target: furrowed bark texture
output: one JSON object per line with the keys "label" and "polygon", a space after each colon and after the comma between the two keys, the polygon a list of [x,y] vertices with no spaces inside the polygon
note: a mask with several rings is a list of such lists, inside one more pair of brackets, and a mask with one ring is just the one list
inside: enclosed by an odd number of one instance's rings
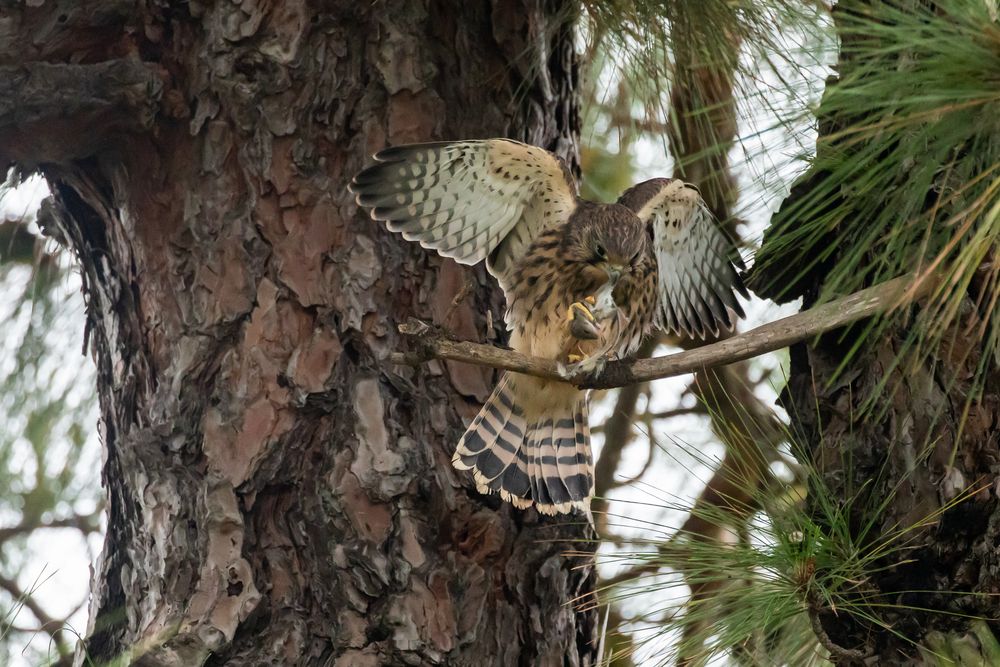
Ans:
{"label": "furrowed bark texture", "polygon": [[[504,135],[547,147],[576,162],[576,64],[567,5],[529,0],[482,2],[286,2],[201,3],[53,2],[2,10],[0,66],[21,70],[32,101],[48,82],[74,83],[89,96],[68,107],[4,105],[0,135],[17,140],[0,148],[0,163],[38,165],[52,184],[59,230],[80,259],[88,307],[89,343],[97,358],[110,513],[105,551],[95,573],[91,625],[79,656],[100,664],[125,654],[142,665],[584,665],[594,663],[596,612],[577,612],[568,600],[593,588],[591,564],[562,556],[567,540],[592,537],[582,517],[546,520],[480,495],[449,465],[453,445],[494,384],[494,371],[445,361],[418,370],[390,365],[389,354],[405,344],[395,326],[410,316],[430,320],[469,340],[496,340],[503,296],[485,273],[438,260],[362,217],[345,186],[371,153],[391,143]],[[469,278],[475,289],[453,308],[452,300]],[[45,141],[46,126],[59,131],[58,143]],[[119,77],[95,76],[109,67]]]}
{"label": "furrowed bark texture", "polygon": [[[968,629],[969,617],[984,617],[995,635],[1000,636],[1000,549],[1000,509],[996,479],[1000,444],[1000,375],[994,362],[982,392],[977,395],[971,381],[984,351],[971,343],[967,333],[978,320],[974,294],[969,293],[956,327],[930,357],[917,364],[897,364],[909,332],[905,322],[878,338],[869,335],[844,369],[843,360],[864,330],[864,324],[822,336],[816,344],[799,343],[791,348],[790,378],[781,399],[827,490],[845,508],[851,532],[863,550],[896,534],[863,581],[855,581],[858,607],[882,622],[873,624],[847,609],[815,608],[824,633],[845,652],[832,658],[836,664],[940,664],[917,646],[931,631],[968,638],[971,645],[980,646]],[[819,263],[789,290],[763,273],[752,278],[757,293],[785,301],[803,296],[803,310],[814,305],[835,257]],[[821,182],[825,174],[815,170],[795,186],[783,206],[788,207]],[[820,140],[844,129],[842,121],[832,121],[820,106]],[[835,71],[850,77],[853,61],[845,49]],[[833,13],[864,10],[865,2],[840,3]],[[791,266],[806,266],[814,257],[783,257]],[[950,212],[941,210],[939,220],[945,220]]]}

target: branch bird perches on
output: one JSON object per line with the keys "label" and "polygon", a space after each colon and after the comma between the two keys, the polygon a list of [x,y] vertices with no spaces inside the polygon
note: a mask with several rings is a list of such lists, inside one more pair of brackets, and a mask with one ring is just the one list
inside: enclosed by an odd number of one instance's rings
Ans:
{"label": "branch bird perches on", "polygon": [[933,275],[910,273],[761,326],[728,339],[671,355],[636,360],[610,361],[599,375],[584,375],[567,380],[561,376],[556,361],[528,356],[513,351],[473,342],[452,340],[437,328],[417,320],[412,320],[399,326],[400,332],[415,341],[416,349],[409,352],[398,352],[391,355],[392,363],[414,366],[435,359],[453,360],[508,370],[547,379],[566,381],[581,388],[608,389],[651,380],[681,375],[705,368],[729,364],[773,351],[841,327],[861,319],[889,311],[921,298],[938,283]]}

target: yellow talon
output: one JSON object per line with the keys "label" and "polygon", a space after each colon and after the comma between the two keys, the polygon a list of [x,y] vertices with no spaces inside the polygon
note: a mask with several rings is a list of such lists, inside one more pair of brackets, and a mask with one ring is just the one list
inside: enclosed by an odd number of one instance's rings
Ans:
{"label": "yellow talon", "polygon": [[592,305],[596,305],[597,301],[595,296],[591,295],[584,298],[584,300]]}
{"label": "yellow talon", "polygon": [[586,317],[592,321],[596,321],[596,319],[589,309],[580,302],[575,302],[569,305],[567,312],[567,321],[571,322],[574,318],[574,309],[578,310],[583,313]]}
{"label": "yellow talon", "polygon": [[580,355],[571,353],[567,355],[567,361],[570,363],[576,363],[582,361],[583,357]]}

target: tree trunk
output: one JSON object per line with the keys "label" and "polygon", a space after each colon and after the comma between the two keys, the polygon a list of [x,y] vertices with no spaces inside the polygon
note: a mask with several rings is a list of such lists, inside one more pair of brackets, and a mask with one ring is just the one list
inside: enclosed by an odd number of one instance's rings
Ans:
{"label": "tree trunk", "polygon": [[[395,327],[409,316],[428,319],[469,340],[502,341],[502,295],[482,269],[468,270],[405,243],[359,214],[345,186],[369,154],[386,145],[431,139],[506,136],[545,146],[575,162],[578,124],[571,5],[555,1],[419,2],[138,3],[104,0],[86,8],[66,1],[5,10],[0,58],[14,102],[0,108],[0,162],[43,171],[53,189],[56,233],[77,253],[84,278],[90,346],[97,360],[110,511],[104,552],[94,575],[90,628],[78,654],[100,664],[122,656],[141,665],[581,665],[594,663],[596,616],[566,603],[593,588],[591,561],[566,558],[564,540],[591,537],[581,518],[547,520],[480,495],[449,465],[453,445],[494,384],[493,372],[452,362],[415,369],[392,367],[387,356],[403,344]],[[452,304],[467,279],[474,285],[467,297]]]}
{"label": "tree trunk", "polygon": [[[932,633],[945,633],[980,646],[978,632],[968,630],[970,618],[987,618],[994,634],[1000,634],[998,546],[1000,542],[1000,506],[997,502],[996,465],[1000,436],[1000,370],[987,361],[988,377],[981,389],[971,382],[986,351],[964,334],[977,319],[975,285],[966,296],[962,317],[933,353],[914,364],[895,363],[905,351],[911,322],[898,316],[884,336],[864,338],[858,352],[843,363],[864,333],[865,322],[821,337],[815,343],[792,346],[790,378],[781,398],[824,489],[810,488],[810,497],[822,494],[835,498],[851,537],[862,554],[881,544],[884,554],[868,564],[865,578],[848,582],[851,608],[832,608],[813,600],[811,612],[826,636],[822,638],[836,664],[941,664],[918,647]],[[823,254],[836,243],[822,238],[807,253],[769,256],[764,264],[779,274],[783,266],[813,267],[791,286],[760,270],[752,279],[757,294],[786,301],[802,296],[804,310],[816,303],[832,267],[844,253]],[[793,189],[776,219],[821,184],[828,175],[815,167]],[[845,129],[847,119],[830,114],[825,103],[820,109],[819,146]],[[839,3],[832,13],[839,28],[843,12],[877,12],[880,3]],[[905,76],[905,53],[887,52],[886,75]],[[855,76],[851,49],[843,49],[836,70],[846,82]],[[782,228],[775,224],[765,235],[763,249],[788,247],[771,243]],[[829,516],[814,499],[810,505],[820,523]],[[950,213],[943,207],[936,221],[944,221]],[[928,205],[937,198],[928,192]]]}

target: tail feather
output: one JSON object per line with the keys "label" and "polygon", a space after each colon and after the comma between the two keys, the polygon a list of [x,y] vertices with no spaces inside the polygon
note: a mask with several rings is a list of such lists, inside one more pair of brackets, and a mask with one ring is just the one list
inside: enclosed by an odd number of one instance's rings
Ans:
{"label": "tail feather", "polygon": [[556,421],[550,418],[537,424],[538,431],[541,435],[539,450],[541,454],[541,472],[552,504],[561,512],[567,512],[571,508],[567,505],[572,501],[572,496],[565,482],[564,477],[572,474],[572,470],[567,470],[565,465],[560,465],[560,460],[556,430]]}
{"label": "tail feather", "polygon": [[482,493],[498,492],[504,500],[520,508],[536,506],[540,512],[548,514],[567,513],[574,508],[587,509],[593,488],[593,478],[586,395],[581,393],[574,404],[566,406],[564,411],[528,421],[519,400],[516,381],[506,373],[489,399],[457,445],[452,461],[456,469],[472,471],[478,490]]}
{"label": "tail feather", "polygon": [[[528,461],[525,448],[519,450],[516,465],[512,465],[504,472],[503,476],[494,480],[495,486],[491,484],[491,489],[499,492],[504,500],[514,502],[511,498],[530,498],[531,481],[527,473],[528,467]],[[530,502],[523,507],[530,506]]]}
{"label": "tail feather", "polygon": [[548,481],[545,475],[545,471],[542,460],[543,456],[541,445],[540,433],[536,423],[532,427],[527,445],[529,456],[533,461],[533,466],[531,472],[531,476],[534,483],[536,495],[532,496],[539,507],[546,507],[555,504],[549,494]]}
{"label": "tail feather", "polygon": [[589,402],[585,400],[578,404],[577,408],[574,412],[574,438],[576,458],[576,474],[569,477],[568,481],[574,485],[577,493],[583,493],[585,488],[587,493],[591,493],[594,485],[592,451],[590,445],[589,412]]}
{"label": "tail feather", "polygon": [[487,403],[475,418],[458,444],[453,459],[453,465],[459,470],[469,470],[474,468],[480,454],[489,450],[504,433],[508,423],[514,420],[514,405],[506,396],[508,380],[506,374],[498,384]]}
{"label": "tail feather", "polygon": [[[576,437],[578,424],[575,418],[562,420],[555,423],[553,434],[555,445],[556,460],[559,476],[569,497],[579,496],[592,486],[585,475],[581,475],[580,470],[588,470],[588,465],[585,458],[579,450]],[[588,438],[584,443],[590,442]]]}

